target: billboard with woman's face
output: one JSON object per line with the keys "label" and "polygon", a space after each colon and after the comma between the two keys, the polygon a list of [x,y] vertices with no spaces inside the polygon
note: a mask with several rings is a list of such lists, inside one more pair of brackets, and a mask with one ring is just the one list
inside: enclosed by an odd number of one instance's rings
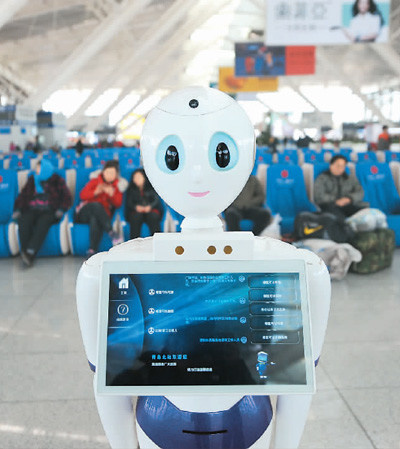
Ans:
{"label": "billboard with woman's face", "polygon": [[265,43],[269,45],[330,45],[360,43],[387,42],[389,35],[390,9],[390,0],[274,0],[267,0],[267,18]]}

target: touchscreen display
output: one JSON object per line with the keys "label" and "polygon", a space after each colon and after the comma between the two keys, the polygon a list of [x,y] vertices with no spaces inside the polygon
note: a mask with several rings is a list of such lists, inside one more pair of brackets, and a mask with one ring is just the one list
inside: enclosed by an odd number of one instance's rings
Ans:
{"label": "touchscreen display", "polygon": [[109,303],[106,355],[106,386],[243,385],[306,385],[306,375],[299,273],[248,273],[225,273],[111,274],[109,280]]}

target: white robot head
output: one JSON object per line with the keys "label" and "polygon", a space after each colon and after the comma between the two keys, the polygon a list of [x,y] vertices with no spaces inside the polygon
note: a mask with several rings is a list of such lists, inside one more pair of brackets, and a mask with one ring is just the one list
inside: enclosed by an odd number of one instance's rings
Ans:
{"label": "white robot head", "polygon": [[254,130],[250,121],[243,109],[229,96],[215,89],[199,87],[189,87],[171,94],[162,101],[148,114],[141,140],[141,148],[144,168],[151,183],[161,197],[174,209],[186,218],[182,228],[207,228],[215,226],[217,215],[228,207],[242,190],[253,168],[255,155],[255,141]]}

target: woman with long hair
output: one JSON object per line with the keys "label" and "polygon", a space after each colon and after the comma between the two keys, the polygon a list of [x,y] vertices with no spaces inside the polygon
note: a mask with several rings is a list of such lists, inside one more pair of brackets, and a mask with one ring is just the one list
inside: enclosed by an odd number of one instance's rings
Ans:
{"label": "woman with long hair", "polygon": [[126,220],[130,223],[130,238],[133,239],[139,237],[143,223],[147,224],[150,230],[151,236],[156,232],[160,232],[160,224],[163,212],[162,202],[150,183],[143,169],[138,169],[133,172],[127,192],[126,196],[125,215]]}
{"label": "woman with long hair", "polygon": [[343,28],[343,31],[347,38],[352,42],[374,42],[380,34],[383,23],[383,18],[374,0],[356,0],[353,5],[352,10],[353,17],[351,20],[349,28]]}

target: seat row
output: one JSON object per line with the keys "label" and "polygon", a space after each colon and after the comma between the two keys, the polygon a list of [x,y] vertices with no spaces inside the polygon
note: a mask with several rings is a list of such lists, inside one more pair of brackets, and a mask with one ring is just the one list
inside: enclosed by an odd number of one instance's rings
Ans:
{"label": "seat row", "polygon": [[[289,164],[259,165],[256,175],[264,186],[266,193],[265,207],[270,208],[273,215],[279,214],[282,218],[281,229],[282,234],[292,233],[295,216],[302,211],[316,211],[317,207],[312,203],[314,181],[319,174],[328,168],[328,163],[322,164],[305,164],[301,167]],[[61,255],[70,252],[75,255],[85,255],[89,244],[89,229],[88,225],[74,223],[74,210],[79,201],[79,193],[96,172],[91,168],[81,168],[77,169],[58,169],[57,173],[64,178],[73,195],[73,207],[66,213],[61,222],[52,226],[40,251],[39,256]],[[396,232],[396,243],[400,246],[400,197],[394,180],[400,181],[400,163],[394,162],[390,164],[379,163],[349,164],[348,170],[355,173],[364,189],[365,199],[373,207],[382,210],[388,217],[389,226]],[[5,256],[17,254],[19,250],[17,227],[11,220],[15,198],[25,183],[29,172],[17,172],[10,170],[0,170],[0,255]],[[165,205],[162,228],[165,232],[180,230],[181,216]],[[125,239],[129,239],[129,225],[125,222],[122,207],[114,216],[113,225],[115,230],[123,234]],[[100,247],[101,251],[109,249],[112,245],[108,235],[104,234]],[[148,228],[141,236],[148,235]]]}
{"label": "seat row", "polygon": [[[281,225],[281,234],[287,234],[293,231],[294,220],[297,214],[306,211],[315,212],[317,208],[313,201],[314,182],[318,175],[329,168],[328,162],[321,164],[305,164],[301,167],[288,164],[276,164],[268,166],[264,164],[259,165],[256,175],[266,190],[266,199],[265,206],[270,208],[273,215],[279,214],[282,218]],[[347,171],[356,175],[365,192],[364,200],[369,203],[371,208],[378,208],[387,215],[389,227],[396,232],[396,244],[400,246],[400,162],[384,163],[378,163],[367,162],[362,164],[348,164]]]}
{"label": "seat row", "polygon": [[345,157],[347,161],[356,163],[363,162],[385,162],[400,161],[400,152],[388,151],[382,151],[372,152],[374,151],[355,152],[349,148],[343,148],[336,152],[330,149],[323,149],[319,151],[307,149],[300,150],[292,149],[286,149],[282,152],[273,154],[267,149],[258,148],[256,151],[256,158],[255,160],[256,166],[261,163],[269,165],[274,164],[272,163],[302,165],[305,163],[320,163],[329,162],[334,155],[339,154]]}
{"label": "seat row", "polygon": [[[80,202],[79,193],[91,178],[98,175],[98,171],[91,168],[81,168],[79,169],[57,169],[56,173],[64,179],[73,196],[73,205],[70,210],[65,213],[60,222],[52,225],[37,256],[52,256],[65,255],[71,252],[74,255],[84,256],[89,248],[89,225],[74,223],[75,208]],[[12,221],[12,216],[15,199],[25,184],[31,171],[24,171],[16,172],[12,170],[0,170],[0,258],[18,254],[20,250],[18,235],[18,224]],[[160,228],[165,232],[170,232],[176,230],[177,222],[181,221],[182,217],[165,205]],[[129,225],[124,218],[124,205],[113,216],[113,228],[128,241],[130,232]],[[108,234],[104,233],[100,244],[99,251],[106,251],[111,248],[112,243]],[[145,224],[142,229],[142,237],[146,237],[150,234],[148,228]]]}

